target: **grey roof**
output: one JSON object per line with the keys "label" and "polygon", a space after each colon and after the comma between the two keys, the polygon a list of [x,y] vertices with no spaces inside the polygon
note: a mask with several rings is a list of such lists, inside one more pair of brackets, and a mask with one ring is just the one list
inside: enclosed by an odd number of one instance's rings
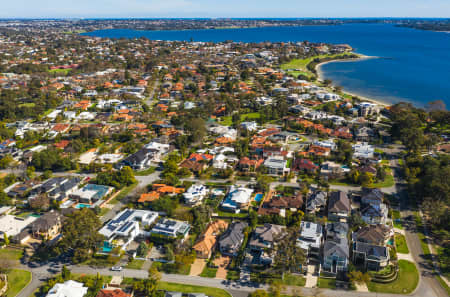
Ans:
{"label": "grey roof", "polygon": [[317,191],[308,196],[306,206],[306,210],[310,210],[309,211],[316,209],[316,208],[321,206],[325,206],[326,202],[326,198],[327,194],[325,192],[321,191]]}
{"label": "grey roof", "polygon": [[382,260],[388,258],[388,251],[387,247],[383,246],[374,245],[366,243],[360,242],[355,242],[354,245],[354,250],[360,253],[364,253],[366,256],[366,258],[368,258],[376,260]]}
{"label": "grey roof", "polygon": [[347,223],[341,222],[335,222],[331,223],[327,223],[326,228],[325,226],[327,240],[331,240],[339,243],[340,242],[344,239],[346,240],[349,229],[349,227]]}
{"label": "grey roof", "polygon": [[244,237],[244,229],[248,226],[247,223],[238,221],[240,222],[233,222],[229,227],[222,235],[220,238],[219,243],[221,247],[234,247],[240,244],[242,241]]}
{"label": "grey roof", "polygon": [[332,192],[329,201],[329,209],[328,207],[329,212],[349,212],[350,210],[350,201],[346,193],[341,191],[336,191],[338,192]]}
{"label": "grey roof", "polygon": [[273,242],[276,235],[281,233],[285,230],[285,226],[276,225],[272,224],[267,224],[267,223],[262,226],[257,227],[253,233],[250,241],[250,245],[259,246],[266,246],[261,242]]}
{"label": "grey roof", "polygon": [[323,252],[324,258],[328,256],[336,253],[340,256],[342,256],[348,258],[349,256],[349,248],[348,243],[346,240],[340,244],[335,243],[334,241],[326,240],[324,244]]}

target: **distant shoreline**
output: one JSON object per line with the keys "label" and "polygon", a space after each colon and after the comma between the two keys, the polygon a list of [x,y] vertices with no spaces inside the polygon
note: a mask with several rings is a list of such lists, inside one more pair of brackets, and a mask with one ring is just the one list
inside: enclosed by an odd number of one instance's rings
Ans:
{"label": "distant shoreline", "polygon": [[[361,61],[371,59],[377,59],[381,57],[373,56],[368,56],[363,54],[355,53],[359,56],[358,58],[340,59],[332,60],[319,63],[315,66],[318,81],[324,81],[325,79],[324,74],[321,68],[322,66],[327,64],[330,63],[349,62],[354,61]],[[343,91],[343,93],[360,98],[363,101],[367,101],[372,102],[378,104],[382,106],[388,106],[392,105],[392,103],[384,102],[378,99],[375,99],[364,96],[353,92],[347,91]],[[333,84],[333,86],[337,86],[335,85]]]}

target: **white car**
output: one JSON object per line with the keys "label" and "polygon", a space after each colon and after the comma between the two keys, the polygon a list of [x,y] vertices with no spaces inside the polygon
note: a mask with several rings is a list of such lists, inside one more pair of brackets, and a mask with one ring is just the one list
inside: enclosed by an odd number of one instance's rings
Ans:
{"label": "white car", "polygon": [[123,269],[123,267],[119,266],[113,266],[112,268],[111,266],[111,271],[122,271]]}

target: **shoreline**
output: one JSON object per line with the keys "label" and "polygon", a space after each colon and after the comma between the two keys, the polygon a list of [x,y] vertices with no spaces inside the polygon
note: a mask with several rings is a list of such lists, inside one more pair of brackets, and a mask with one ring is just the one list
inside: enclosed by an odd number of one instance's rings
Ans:
{"label": "shoreline", "polygon": [[[322,82],[325,80],[323,71],[321,70],[321,66],[325,65],[329,63],[351,62],[352,61],[361,61],[371,59],[377,59],[381,57],[375,56],[369,56],[362,54],[356,53],[359,57],[357,58],[343,59],[339,59],[322,62],[316,65],[315,68],[317,75],[317,80]],[[361,101],[367,101],[380,105],[384,107],[392,105],[392,103],[385,102],[378,99],[375,99],[349,91],[343,90],[342,93],[352,96],[357,97],[361,99]],[[334,87],[337,85],[333,84],[331,85]]]}

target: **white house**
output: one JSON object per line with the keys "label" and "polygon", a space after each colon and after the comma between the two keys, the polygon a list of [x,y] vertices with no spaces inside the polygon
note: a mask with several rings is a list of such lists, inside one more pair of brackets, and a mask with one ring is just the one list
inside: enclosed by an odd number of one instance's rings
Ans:
{"label": "white house", "polygon": [[82,297],[87,293],[88,289],[88,288],[83,286],[85,285],[82,283],[71,280],[69,280],[61,284],[62,283],[59,283],[55,284],[52,289],[50,289],[46,296],[49,297]]}
{"label": "white house", "polygon": [[183,195],[186,204],[191,205],[196,205],[200,203],[207,196],[208,192],[206,186],[199,184],[195,185],[192,185]]}
{"label": "white house", "polygon": [[373,158],[374,154],[374,148],[373,146],[368,144],[369,143],[362,142],[364,143],[358,143],[352,146],[354,151],[354,152],[353,156],[358,159],[362,159]]}
{"label": "white house", "polygon": [[240,124],[242,128],[246,129],[248,131],[256,131],[257,129],[257,123],[253,121],[250,122],[246,121],[248,122],[243,122]]}
{"label": "white house", "polygon": [[158,217],[158,213],[151,211],[143,210],[125,209],[100,229],[99,233],[105,236],[106,240],[110,243],[114,242],[120,245],[123,250],[138,236],[144,233],[144,227],[151,225],[155,222]]}
{"label": "white house", "polygon": [[251,196],[253,192],[253,189],[248,188],[231,186],[229,192],[224,201],[223,201],[221,206],[225,209],[231,211],[235,212],[239,212],[241,208],[247,206],[250,202]]}

